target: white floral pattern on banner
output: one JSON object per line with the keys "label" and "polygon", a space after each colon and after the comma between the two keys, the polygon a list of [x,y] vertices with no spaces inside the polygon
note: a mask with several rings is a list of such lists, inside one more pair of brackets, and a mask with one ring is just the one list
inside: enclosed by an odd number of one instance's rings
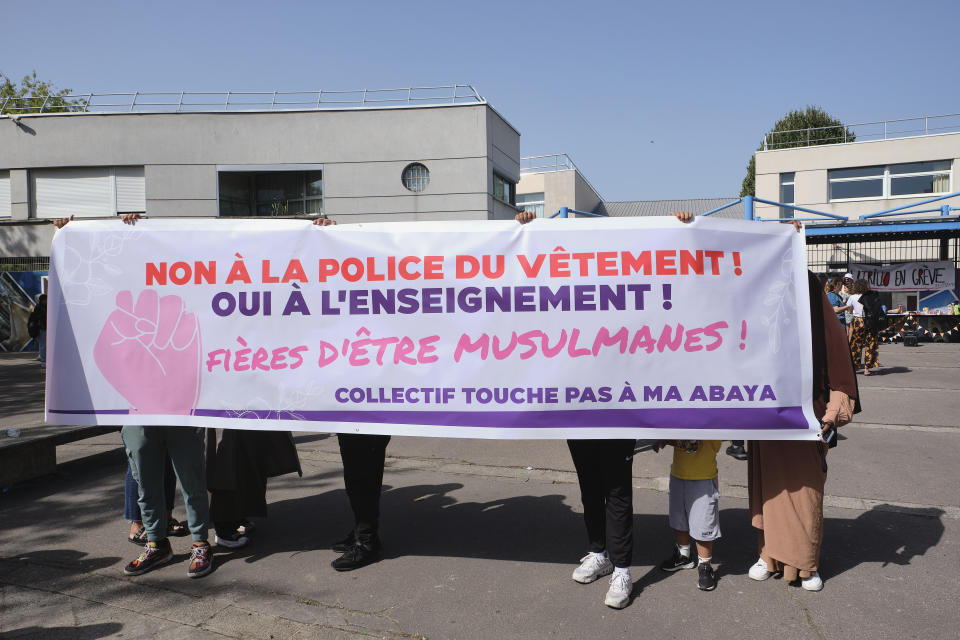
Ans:
{"label": "white floral pattern on banner", "polygon": [[760,319],[768,328],[768,351],[772,354],[777,354],[781,351],[783,327],[790,325],[796,312],[793,278],[793,251],[789,249],[781,256],[780,267],[780,272],[775,279],[771,282],[763,299],[764,306],[768,309],[768,313]]}
{"label": "white floral pattern on banner", "polygon": [[125,225],[125,229],[114,232],[85,235],[89,240],[89,249],[85,252],[69,245],[65,245],[63,263],[58,272],[61,286],[64,292],[64,303],[73,305],[88,306],[95,298],[113,294],[116,290],[116,285],[112,282],[123,272],[116,264],[116,258],[122,254],[124,246],[142,235],[140,230]]}
{"label": "white floral pattern on banner", "polygon": [[270,407],[279,406],[288,408],[283,410],[241,409],[230,408],[230,400],[221,401],[221,408],[227,411],[230,416],[248,420],[287,420],[302,421],[306,417],[298,411],[311,405],[311,399],[320,397],[325,388],[318,384],[313,384],[303,389],[297,389],[281,388],[277,402],[269,402],[261,396],[250,398],[250,407]]}

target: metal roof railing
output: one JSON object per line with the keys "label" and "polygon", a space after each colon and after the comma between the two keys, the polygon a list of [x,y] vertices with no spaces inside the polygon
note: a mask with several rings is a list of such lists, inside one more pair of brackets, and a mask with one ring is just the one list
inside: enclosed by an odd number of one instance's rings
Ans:
{"label": "metal roof railing", "polygon": [[534,173],[551,172],[569,170],[580,171],[569,156],[564,153],[522,157],[520,161],[520,174]]}
{"label": "metal roof railing", "polygon": [[555,154],[551,154],[532,156],[528,156],[520,158],[520,172],[521,176],[527,174],[554,172],[571,170],[576,171],[579,175],[595,194],[603,200],[599,192],[579,169],[568,155],[564,153],[559,153]]}
{"label": "metal roof railing", "polygon": [[450,85],[380,89],[291,91],[248,91],[203,92],[193,91],[167,92],[93,93],[58,96],[41,95],[5,98],[0,105],[0,115],[13,115],[31,113],[67,113],[72,112],[95,113],[150,112],[203,112],[313,110],[357,108],[379,108],[395,106],[435,106],[457,104],[484,104],[485,100],[472,85],[456,84]]}
{"label": "metal roof railing", "polygon": [[820,127],[782,131],[771,131],[765,135],[762,146],[763,151],[828,144],[837,144],[855,141],[863,141],[882,140],[956,132],[960,132],[960,113],[954,113],[921,117]]}

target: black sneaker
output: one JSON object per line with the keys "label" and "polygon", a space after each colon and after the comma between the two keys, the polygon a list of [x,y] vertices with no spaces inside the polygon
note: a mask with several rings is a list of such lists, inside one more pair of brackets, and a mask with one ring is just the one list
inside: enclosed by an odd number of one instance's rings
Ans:
{"label": "black sneaker", "polygon": [[673,555],[662,563],[661,562],[660,569],[667,572],[672,572],[683,569],[691,569],[697,567],[697,558],[693,556],[688,557],[681,554],[679,549],[675,545]]}
{"label": "black sneaker", "polygon": [[337,553],[343,554],[356,543],[355,531],[351,530],[344,538],[332,544],[330,548]]}
{"label": "black sneaker", "polygon": [[247,545],[249,541],[247,537],[235,531],[223,534],[219,532],[215,532],[215,544],[228,548],[241,548]]}
{"label": "black sneaker", "polygon": [[165,539],[160,542],[148,542],[144,548],[143,552],[134,560],[127,564],[123,571],[125,575],[132,576],[140,575],[149,571],[170,561],[173,557],[172,549],[168,540]]}
{"label": "black sneaker", "polygon": [[715,589],[717,584],[716,572],[709,563],[699,564],[698,573],[699,571],[698,589],[705,591],[711,591]]}
{"label": "black sneaker", "polygon": [[741,445],[729,445],[726,450],[726,454],[738,460],[747,460],[748,457],[745,448]]}
{"label": "black sneaker", "polygon": [[342,553],[344,554],[332,562],[331,565],[335,570],[341,572],[354,570],[372,564],[381,560],[383,556],[382,550],[382,546],[379,541],[368,543],[357,541]]}

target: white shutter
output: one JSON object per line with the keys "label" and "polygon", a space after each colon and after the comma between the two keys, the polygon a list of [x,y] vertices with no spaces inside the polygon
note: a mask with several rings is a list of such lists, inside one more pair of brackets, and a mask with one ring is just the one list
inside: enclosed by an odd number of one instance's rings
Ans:
{"label": "white shutter", "polygon": [[10,217],[12,214],[11,195],[9,171],[0,172],[0,218],[5,217]]}
{"label": "white shutter", "polygon": [[111,167],[47,169],[34,170],[30,172],[35,218],[56,218],[72,216],[85,217],[112,216],[116,214],[114,180]]}
{"label": "white shutter", "polygon": [[116,208],[118,213],[127,213],[132,212],[145,213],[145,202],[144,169],[141,165],[137,167],[118,167],[114,168],[116,183]]}

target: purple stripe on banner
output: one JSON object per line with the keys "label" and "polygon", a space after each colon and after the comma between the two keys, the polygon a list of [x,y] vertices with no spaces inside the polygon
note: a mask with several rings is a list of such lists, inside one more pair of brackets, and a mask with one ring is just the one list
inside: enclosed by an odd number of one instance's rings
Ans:
{"label": "purple stripe on banner", "polygon": [[66,410],[48,409],[48,413],[61,414],[92,415],[129,415],[130,413],[129,409],[106,410]]}
{"label": "purple stripe on banner", "polygon": [[[774,408],[712,408],[562,410],[550,411],[479,411],[475,412],[377,411],[221,410],[196,409],[193,413],[198,416],[238,419],[268,419],[325,422],[356,422],[386,424],[409,424],[495,428],[585,428],[596,427],[655,428],[777,430],[808,429],[801,406]],[[709,426],[701,426],[708,421]]]}
{"label": "purple stripe on banner", "polygon": [[[385,424],[411,424],[437,426],[496,428],[650,428],[705,429],[782,430],[806,430],[808,426],[801,407],[730,407],[697,409],[683,408],[659,409],[600,409],[596,410],[436,412],[431,411],[346,411],[266,410],[225,410],[197,409],[192,413],[196,416],[235,419],[260,419],[323,422],[351,422]],[[59,410],[49,409],[49,413],[68,414],[127,415],[128,410]],[[710,426],[701,426],[706,421]]]}

